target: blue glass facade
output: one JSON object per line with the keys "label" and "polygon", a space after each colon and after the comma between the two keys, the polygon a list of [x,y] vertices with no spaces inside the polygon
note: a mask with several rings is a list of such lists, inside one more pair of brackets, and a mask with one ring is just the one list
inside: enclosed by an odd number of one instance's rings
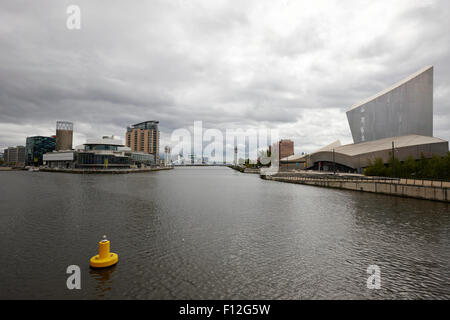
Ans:
{"label": "blue glass facade", "polygon": [[43,164],[43,154],[54,151],[56,147],[56,138],[50,137],[37,136],[35,137],[28,137],[26,140],[26,165],[33,166],[31,165],[38,166]]}

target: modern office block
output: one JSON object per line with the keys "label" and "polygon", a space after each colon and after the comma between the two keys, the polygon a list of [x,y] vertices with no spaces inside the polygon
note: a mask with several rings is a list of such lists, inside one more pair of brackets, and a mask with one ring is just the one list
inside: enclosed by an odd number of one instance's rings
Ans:
{"label": "modern office block", "polygon": [[56,147],[56,138],[52,137],[34,136],[36,137],[27,137],[26,142],[26,164],[30,166],[35,165],[33,166],[43,165],[43,154],[54,151]]}
{"label": "modern office block", "polygon": [[10,147],[4,151],[4,158],[5,164],[6,166],[15,167],[24,167],[26,163],[26,150],[24,146],[18,146],[16,147]]}

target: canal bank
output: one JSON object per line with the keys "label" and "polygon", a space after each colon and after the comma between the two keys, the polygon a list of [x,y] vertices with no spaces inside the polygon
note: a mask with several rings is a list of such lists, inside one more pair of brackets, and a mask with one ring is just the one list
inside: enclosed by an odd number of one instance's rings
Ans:
{"label": "canal bank", "polygon": [[373,193],[403,197],[445,202],[450,202],[450,182],[440,181],[405,179],[393,179],[387,178],[367,177],[355,175],[332,175],[308,172],[310,173],[280,173],[276,175],[261,175],[261,179],[288,183],[299,184],[321,187]]}
{"label": "canal bank", "polygon": [[152,172],[156,171],[171,170],[175,168],[171,167],[162,167],[160,168],[154,168],[132,169],[95,169],[97,170],[89,169],[71,169],[49,168],[43,168],[39,171],[48,172],[64,173],[81,174],[122,174],[139,173]]}
{"label": "canal bank", "polygon": [[260,174],[261,172],[259,168],[247,168],[244,166],[230,166],[228,167],[234,170],[238,171],[242,173],[251,174]]}

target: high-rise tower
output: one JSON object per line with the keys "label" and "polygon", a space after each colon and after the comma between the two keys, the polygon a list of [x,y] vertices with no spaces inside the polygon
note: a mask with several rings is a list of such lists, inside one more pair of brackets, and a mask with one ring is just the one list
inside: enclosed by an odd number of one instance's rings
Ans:
{"label": "high-rise tower", "polygon": [[156,163],[159,163],[159,145],[160,133],[158,127],[159,121],[147,121],[145,122],[139,123],[131,126],[127,128],[126,139],[126,144],[132,151],[148,153],[154,155]]}

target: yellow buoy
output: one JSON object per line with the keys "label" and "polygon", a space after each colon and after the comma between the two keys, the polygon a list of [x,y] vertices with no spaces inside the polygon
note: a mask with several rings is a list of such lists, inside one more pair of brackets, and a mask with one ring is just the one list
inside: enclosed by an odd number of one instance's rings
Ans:
{"label": "yellow buoy", "polygon": [[118,255],[115,253],[110,253],[110,241],[106,239],[106,236],[103,236],[103,238],[99,243],[99,254],[95,256],[90,259],[90,266],[93,268],[106,268],[115,265],[118,261]]}

